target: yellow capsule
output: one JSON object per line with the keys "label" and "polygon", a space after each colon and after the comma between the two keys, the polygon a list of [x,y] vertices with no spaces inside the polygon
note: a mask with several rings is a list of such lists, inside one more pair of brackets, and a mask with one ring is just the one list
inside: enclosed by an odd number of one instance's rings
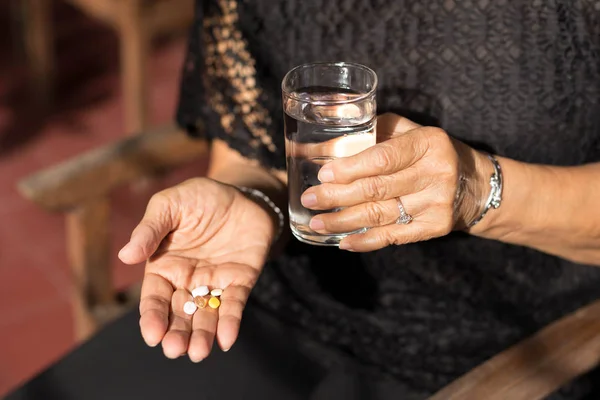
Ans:
{"label": "yellow capsule", "polygon": [[200,296],[198,296],[194,298],[194,302],[198,308],[205,308],[205,307],[207,304],[207,302],[205,298]]}
{"label": "yellow capsule", "polygon": [[221,302],[220,301],[217,297],[211,297],[208,302],[209,307],[215,309],[219,307]]}

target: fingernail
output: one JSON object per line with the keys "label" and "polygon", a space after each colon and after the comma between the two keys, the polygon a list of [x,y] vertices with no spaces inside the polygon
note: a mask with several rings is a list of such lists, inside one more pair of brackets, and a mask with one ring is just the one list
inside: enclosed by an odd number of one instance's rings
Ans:
{"label": "fingernail", "polygon": [[224,352],[228,352],[231,348],[228,348],[226,349],[221,350]]}
{"label": "fingernail", "polygon": [[344,241],[340,243],[339,248],[342,250],[353,251],[352,247],[351,247],[350,243]]}
{"label": "fingernail", "polygon": [[318,174],[318,177],[319,181],[325,183],[334,181],[334,174],[330,165],[324,165],[320,170]]}
{"label": "fingernail", "polygon": [[315,194],[311,193],[306,194],[306,193],[301,196],[301,202],[303,206],[309,208],[315,206],[317,203],[317,198]]}
{"label": "fingernail", "polygon": [[321,230],[323,230],[325,227],[324,223],[321,219],[317,218],[313,218],[310,222],[309,224],[310,228],[316,231]]}

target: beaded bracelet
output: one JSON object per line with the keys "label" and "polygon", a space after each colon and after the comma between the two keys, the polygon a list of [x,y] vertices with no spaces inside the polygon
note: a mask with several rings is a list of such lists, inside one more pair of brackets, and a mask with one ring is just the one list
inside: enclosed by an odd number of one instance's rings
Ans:
{"label": "beaded bracelet", "polygon": [[265,194],[261,191],[257,189],[240,186],[236,186],[237,189],[249,197],[256,200],[256,199],[260,200],[268,206],[277,216],[278,220],[278,229],[277,233],[274,238],[273,243],[277,242],[283,232],[284,227],[285,223],[285,215],[277,205]]}

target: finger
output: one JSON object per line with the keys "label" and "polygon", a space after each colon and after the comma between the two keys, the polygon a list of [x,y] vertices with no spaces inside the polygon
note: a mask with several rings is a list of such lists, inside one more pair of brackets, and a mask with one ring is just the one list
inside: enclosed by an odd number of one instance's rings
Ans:
{"label": "finger", "polygon": [[318,179],[324,183],[349,183],[361,178],[382,175],[389,175],[410,167],[424,155],[428,142],[419,138],[419,129],[415,129],[403,135],[368,148],[360,153],[349,157],[340,158],[326,164],[319,170]]}
{"label": "finger", "polygon": [[415,167],[410,167],[395,174],[376,176],[359,179],[349,184],[323,184],[314,186],[306,190],[301,197],[301,202],[304,207],[316,210],[327,210],[339,207],[346,207],[369,202],[387,200],[421,191],[431,183],[433,175],[423,176]]}
{"label": "finger", "polygon": [[358,252],[366,252],[378,250],[391,245],[399,245],[417,242],[427,238],[425,232],[428,230],[420,223],[414,221],[407,225],[401,225],[393,224],[386,226],[378,227],[367,230],[365,233],[351,235],[343,239],[340,245],[340,249]]}
{"label": "finger", "polygon": [[147,344],[152,347],[156,346],[163,338],[167,330],[169,323],[169,316],[171,301],[173,294],[173,289],[171,285],[167,280],[160,276],[152,273],[147,273],[144,277],[141,292],[140,307],[139,305],[140,315],[140,327],[142,336]]}
{"label": "finger", "polygon": [[125,264],[136,264],[148,259],[156,250],[162,241],[170,232],[176,224],[170,211],[169,200],[165,194],[159,193],[153,196],[149,202],[145,213],[142,220],[133,231],[130,240],[119,252],[119,257]]}
{"label": "finger", "polygon": [[224,351],[228,351],[233,345],[238,337],[243,311],[247,302],[251,289],[250,287],[242,286],[231,286],[225,289],[221,297],[221,306],[219,309],[219,319],[217,331],[217,338],[220,348]]}
{"label": "finger", "polygon": [[163,353],[169,358],[177,358],[187,352],[189,344],[192,327],[192,316],[186,314],[183,310],[184,303],[193,299],[187,290],[179,289],[173,293],[171,304],[170,323],[167,331],[162,341]]}
{"label": "finger", "polygon": [[428,240],[446,235],[451,231],[453,224],[453,220],[452,215],[441,211],[433,211],[429,209],[416,218],[409,224],[395,224],[373,228],[368,230],[364,233],[350,235],[342,240],[340,244],[340,249],[358,252],[365,252],[377,250],[392,245],[400,245]]}
{"label": "finger", "polygon": [[229,350],[237,338],[243,309],[251,289],[257,277],[257,272],[253,269],[242,264],[230,263],[221,265],[217,267],[210,265],[197,269],[192,277],[190,290],[201,285],[206,285],[212,288],[220,288],[224,290],[220,298],[221,304],[218,310],[218,323],[216,319],[213,326],[211,320],[205,318],[202,326],[198,329],[195,315],[193,322],[194,326],[189,349],[190,360],[198,362],[206,357],[210,351],[215,337],[215,330],[217,340],[221,349],[225,351]]}
{"label": "finger", "polygon": [[393,113],[386,113],[379,116],[378,115],[376,128],[377,136],[377,141],[378,143],[403,134],[411,130],[421,127],[422,126],[406,118]]}
{"label": "finger", "polygon": [[[377,227],[395,223],[400,215],[397,198],[379,202],[370,202],[347,208],[334,213],[324,213],[312,218],[310,222],[310,228],[322,234],[329,233],[336,233],[353,232],[365,228]],[[402,197],[402,203],[405,209],[415,218],[419,218],[423,212],[427,211],[427,203],[422,200],[419,193]]]}
{"label": "finger", "polygon": [[192,321],[192,331],[188,350],[188,354],[191,361],[195,362],[199,362],[206,358],[209,355],[213,345],[217,327],[218,319],[218,311],[211,308],[208,305],[203,308],[199,308],[193,316]]}
{"label": "finger", "polygon": [[[192,362],[200,362],[209,355],[213,345],[217,322],[217,311],[211,308],[206,304],[204,308],[199,308],[194,315],[192,319],[192,331],[188,348],[188,353],[189,357]],[[191,292],[196,288],[200,286],[219,287],[218,283],[215,282],[214,275],[217,270],[216,265],[206,265],[196,268],[190,281],[190,285],[187,289]],[[208,300],[208,296],[204,299]]]}

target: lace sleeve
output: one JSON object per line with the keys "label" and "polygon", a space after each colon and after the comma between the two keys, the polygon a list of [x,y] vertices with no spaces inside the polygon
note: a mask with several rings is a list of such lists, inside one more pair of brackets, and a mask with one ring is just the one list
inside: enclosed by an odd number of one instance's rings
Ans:
{"label": "lace sleeve", "polygon": [[[275,135],[281,128],[278,123],[281,119],[280,95],[272,90],[267,94],[260,86],[255,61],[248,49],[248,45],[239,26],[237,2],[232,0],[198,0],[196,4],[196,18],[190,33],[189,46],[183,70],[177,119],[179,125],[186,129],[192,136],[222,139],[244,156],[257,161],[268,168],[285,169],[285,159],[283,135]],[[197,128],[202,124],[206,128],[201,131]]]}

